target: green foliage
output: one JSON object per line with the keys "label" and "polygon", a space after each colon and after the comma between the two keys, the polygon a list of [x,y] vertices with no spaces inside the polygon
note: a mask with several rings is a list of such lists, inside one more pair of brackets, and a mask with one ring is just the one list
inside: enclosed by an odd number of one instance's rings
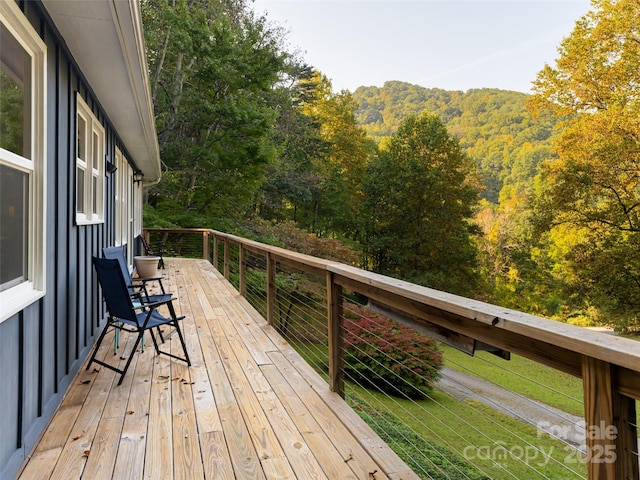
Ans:
{"label": "green foliage", "polygon": [[354,114],[356,105],[348,92],[333,93],[330,80],[318,72],[306,70],[293,89],[293,101],[282,109],[276,124],[277,129],[276,136],[280,146],[280,157],[270,170],[267,180],[263,185],[257,208],[262,217],[271,220],[293,220],[302,227],[321,236],[337,235],[354,239],[356,235],[357,221],[361,203],[360,186],[365,166],[372,151],[375,147],[362,128],[356,125]]}
{"label": "green foliage", "polygon": [[242,215],[250,205],[276,153],[272,135],[280,96],[286,93],[276,87],[288,70],[290,57],[280,48],[280,32],[269,27],[263,18],[256,18],[243,1],[227,2],[220,0],[142,0],[142,10],[161,157],[166,168],[161,186],[151,190],[148,196],[149,203],[164,217],[183,226],[207,226],[200,223],[216,216]]}
{"label": "green foliage", "polygon": [[390,446],[415,473],[421,478],[432,480],[447,480],[453,478],[463,478],[469,480],[491,480],[488,476],[478,471],[475,467],[453,452],[427,439],[413,430],[400,420],[384,411],[377,411],[356,402],[352,407],[376,432],[386,444]]}
{"label": "green foliage", "polygon": [[261,218],[274,221],[297,221],[305,215],[305,209],[309,209],[321,180],[314,167],[314,160],[327,154],[329,146],[322,137],[320,131],[320,123],[302,111],[302,106],[312,98],[317,84],[313,81],[316,73],[310,69],[300,71],[299,81],[293,86],[290,100],[282,103],[275,127],[275,140],[279,148],[278,158],[269,168],[265,181],[262,185],[256,203],[256,212]]}
{"label": "green foliage", "polygon": [[147,204],[143,205],[143,210],[144,222],[145,228],[177,228],[177,225],[161,215],[153,208]]}
{"label": "green foliage", "polygon": [[24,123],[23,113],[25,109],[25,99],[24,90],[6,74],[4,70],[0,68],[0,147],[23,156],[24,133]]}
{"label": "green foliage", "polygon": [[296,226],[295,222],[267,222],[255,218],[243,231],[243,235],[261,242],[285,248],[293,251],[329,260],[337,261],[350,265],[358,266],[358,253],[355,249],[344,243],[335,239],[320,237]]}
{"label": "green foliage", "polygon": [[453,347],[442,345],[445,366],[484,380],[488,379],[493,383],[523,396],[554,407],[577,416],[584,415],[583,394],[583,388],[581,379],[520,356],[513,354],[508,362],[499,358],[488,352],[480,351],[471,356]]}
{"label": "green foliage", "polygon": [[[640,10],[634,0],[594,0],[592,11],[579,20],[570,36],[563,41],[559,50],[560,56],[555,66],[544,66],[535,83],[536,96],[531,101],[532,112],[549,112],[563,119],[563,129],[554,146],[558,159],[545,164],[538,180],[534,207],[536,227],[552,239],[569,245],[558,259],[563,276],[566,280],[565,292],[573,309],[588,311],[596,306],[620,327],[626,329],[640,325],[640,264],[636,261],[640,230],[640,145],[638,141],[640,129],[640,87],[636,78],[640,67],[640,45],[636,28],[640,20]],[[564,239],[557,234],[560,229],[564,234]]]}
{"label": "green foliage", "polygon": [[527,94],[493,89],[475,89],[465,92],[431,89],[396,81],[385,82],[384,87],[359,87],[354,93],[354,99],[360,106],[356,111],[357,122],[366,129],[368,134],[380,140],[396,133],[401,122],[409,115],[419,115],[426,111],[436,114],[440,117],[450,133],[459,139],[461,147],[477,164],[478,171],[484,187],[482,197],[496,203],[503,186],[515,183],[530,184],[540,162],[549,158],[553,120],[540,118],[536,119],[526,109]]}
{"label": "green foliage", "polygon": [[[464,92],[429,89],[401,82],[334,93],[328,79],[285,52],[283,32],[252,12],[246,0],[142,0],[142,10],[163,169],[162,183],[147,192],[146,225],[152,227],[204,227],[255,233],[285,247],[371,269],[406,280],[546,316],[582,324],[607,323],[628,331],[640,324],[640,266],[635,263],[640,226],[640,149],[639,145],[640,115],[637,74],[640,69],[639,11],[634,0],[593,0],[593,10],[578,22],[573,33],[561,44],[557,64],[543,68],[535,83],[536,96],[485,88]],[[2,142],[15,143],[10,127],[22,124],[7,116]],[[486,202],[477,208],[474,200],[479,190]],[[7,110],[13,96],[5,94],[1,108]]]}
{"label": "green foliage", "polygon": [[[484,202],[475,209],[473,223],[480,231],[472,237],[478,252],[479,279],[472,288],[450,290],[532,313],[558,317],[564,305],[561,276],[554,269],[554,261],[548,254],[545,240],[532,235],[530,200],[534,192],[534,180],[544,162],[554,158],[551,145],[555,120],[549,117],[534,117],[527,109],[528,95],[494,89],[479,89],[466,92],[450,92],[438,89],[427,89],[401,82],[386,82],[383,87],[360,87],[353,96],[361,105],[355,114],[368,133],[379,139],[382,148],[387,145],[407,113],[428,111],[438,114],[452,136],[459,139],[461,148],[475,163],[482,186],[481,195]],[[437,279],[423,282],[443,288]]]}
{"label": "green foliage", "polygon": [[442,354],[436,341],[412,329],[362,307],[351,305],[345,310],[345,368],[348,378],[361,384],[367,385],[396,396],[419,399],[429,393],[433,385],[440,377],[439,371],[442,364]]}
{"label": "green foliage", "polygon": [[364,226],[365,238],[362,242],[370,265],[374,271],[428,286],[460,294],[471,293],[475,285],[476,250],[471,238],[474,229],[469,221],[472,216],[472,208],[477,199],[478,190],[473,173],[473,166],[461,149],[457,140],[449,135],[439,118],[428,113],[418,117],[407,117],[385,149],[370,162],[363,184]]}

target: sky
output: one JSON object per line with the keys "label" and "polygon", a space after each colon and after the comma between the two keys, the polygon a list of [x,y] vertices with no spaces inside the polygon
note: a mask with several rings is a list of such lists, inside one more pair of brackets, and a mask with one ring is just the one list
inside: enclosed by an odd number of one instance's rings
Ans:
{"label": "sky", "polygon": [[334,91],[348,90],[352,92],[359,86],[382,86],[385,81],[397,80],[432,88],[455,90],[490,87],[530,93],[532,82],[545,63],[554,64],[561,41],[570,34],[577,20],[590,10],[590,0],[255,0],[253,9],[286,30],[287,50],[298,53],[308,63],[323,73],[331,80]]}

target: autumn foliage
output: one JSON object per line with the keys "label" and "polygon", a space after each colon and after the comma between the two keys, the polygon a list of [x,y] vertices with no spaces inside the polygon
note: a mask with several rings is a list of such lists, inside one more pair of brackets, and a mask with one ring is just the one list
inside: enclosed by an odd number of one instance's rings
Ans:
{"label": "autumn foliage", "polygon": [[345,336],[345,370],[348,379],[393,395],[417,399],[424,398],[429,392],[434,384],[440,377],[439,371],[442,365],[442,353],[437,342],[431,338],[412,329],[363,307],[349,305],[345,310],[344,318]]}

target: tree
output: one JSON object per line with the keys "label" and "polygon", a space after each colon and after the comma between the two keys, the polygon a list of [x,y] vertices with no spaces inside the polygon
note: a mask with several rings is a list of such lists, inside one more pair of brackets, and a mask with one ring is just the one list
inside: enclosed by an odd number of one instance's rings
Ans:
{"label": "tree", "polygon": [[536,112],[550,112],[563,119],[562,131],[554,145],[558,160],[544,164],[539,180],[535,206],[539,230],[551,232],[555,229],[571,227],[570,236],[573,242],[562,259],[565,276],[568,281],[568,292],[574,296],[576,306],[586,308],[596,305],[605,313],[616,315],[623,324],[638,323],[640,316],[640,266],[636,260],[640,245],[640,90],[638,79],[640,68],[640,7],[636,0],[593,0],[591,11],[578,21],[571,35],[562,42],[555,67],[547,66],[538,74],[531,109]]}
{"label": "tree", "polygon": [[272,138],[279,97],[288,93],[279,87],[289,67],[290,58],[280,47],[280,31],[270,28],[264,18],[257,18],[247,9],[244,1],[206,0],[143,0],[142,9],[160,151],[165,170],[161,188],[154,188],[149,195],[149,202],[164,215],[182,226],[201,226],[217,215],[232,216],[233,211],[242,216],[250,206],[270,164],[274,160],[276,152]]}
{"label": "tree", "polygon": [[283,219],[288,208],[289,216],[303,228],[322,236],[355,237],[357,228],[357,216],[360,209],[361,191],[360,186],[366,164],[375,145],[366,135],[364,129],[355,124],[355,104],[349,92],[333,93],[330,81],[318,71],[310,71],[302,75],[294,88],[293,103],[281,109],[277,124],[277,138],[281,147],[279,157],[271,170],[267,181],[263,186],[259,209],[262,216],[271,219]]}
{"label": "tree", "polygon": [[405,119],[387,145],[381,145],[380,154],[369,164],[363,186],[364,198],[365,238],[362,242],[372,269],[377,272],[460,294],[472,294],[475,284],[476,251],[471,236],[475,231],[469,220],[478,197],[478,190],[471,161],[462,151],[457,140],[450,136],[438,116],[426,113],[419,117],[410,116]]}
{"label": "tree", "polygon": [[327,154],[329,146],[322,138],[320,131],[321,125],[317,120],[303,113],[303,105],[312,100],[317,85],[312,79],[317,75],[310,67],[302,68],[297,76],[297,80],[291,90],[291,96],[281,104],[275,128],[275,140],[278,146],[278,156],[269,169],[266,180],[261,187],[260,195],[256,202],[257,213],[262,218],[274,221],[291,221],[298,222],[305,217],[320,181],[319,175],[314,166],[314,160]]}
{"label": "tree", "polygon": [[364,129],[356,124],[355,115],[356,105],[350,93],[345,91],[337,93],[333,92],[331,83],[328,78],[316,71],[313,77],[302,81],[311,83],[314,87],[309,98],[301,106],[301,111],[320,128],[320,137],[327,147],[326,151],[313,159],[314,169],[318,175],[319,182],[313,196],[307,225],[315,234],[339,234],[353,237],[356,227],[355,219],[360,205],[360,185],[368,159],[374,144],[367,138]]}

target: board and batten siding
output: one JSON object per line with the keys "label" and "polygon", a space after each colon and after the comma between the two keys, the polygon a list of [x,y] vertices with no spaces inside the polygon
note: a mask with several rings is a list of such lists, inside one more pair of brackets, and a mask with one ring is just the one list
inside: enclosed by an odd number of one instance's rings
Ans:
{"label": "board and batten siding", "polygon": [[75,191],[76,93],[81,95],[105,129],[105,145],[108,158],[114,161],[116,145],[126,154],[125,149],[78,68],[46,15],[37,2],[20,2],[19,6],[47,46],[47,94],[46,101],[47,123],[47,148],[46,283],[46,295],[0,324],[0,480],[12,480],[54,413],[91,348],[97,333],[104,322],[104,309],[91,263],[91,256],[100,254],[103,247],[113,245],[115,236],[114,221],[115,175],[105,174],[104,223],[77,226],[75,222]]}

